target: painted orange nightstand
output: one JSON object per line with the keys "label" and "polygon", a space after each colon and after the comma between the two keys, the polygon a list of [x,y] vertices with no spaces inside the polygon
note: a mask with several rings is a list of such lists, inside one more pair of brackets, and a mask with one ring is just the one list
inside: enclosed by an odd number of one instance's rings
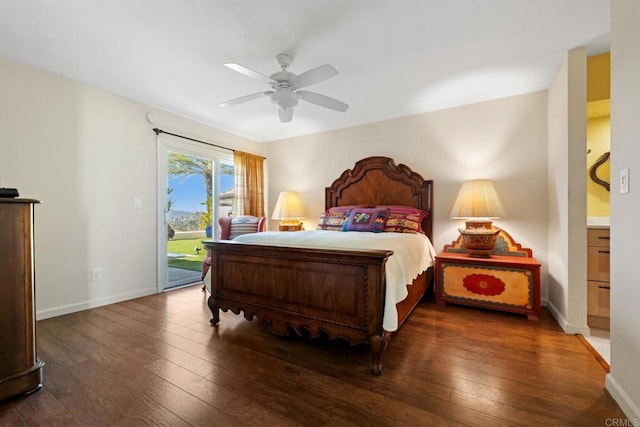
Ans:
{"label": "painted orange nightstand", "polygon": [[436,299],[438,304],[452,303],[482,307],[524,314],[531,320],[538,320],[540,313],[540,264],[532,255],[531,249],[523,248],[511,238],[509,234],[501,230],[492,256],[487,258],[471,257],[466,253],[460,238],[450,245],[445,245],[444,250],[436,256],[435,267],[435,283]]}

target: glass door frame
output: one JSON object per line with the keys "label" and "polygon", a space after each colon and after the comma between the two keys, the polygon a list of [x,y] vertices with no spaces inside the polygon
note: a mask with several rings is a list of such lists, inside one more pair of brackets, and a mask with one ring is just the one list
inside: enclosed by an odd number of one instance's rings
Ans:
{"label": "glass door frame", "polygon": [[167,209],[168,193],[168,160],[169,152],[173,152],[206,159],[212,161],[212,167],[213,171],[212,178],[212,235],[216,236],[218,232],[218,226],[219,192],[221,163],[234,159],[232,153],[203,143],[197,143],[158,134],[157,155],[157,272],[157,288],[159,293],[168,288],[168,264],[167,251],[168,237],[167,233],[168,213]]}

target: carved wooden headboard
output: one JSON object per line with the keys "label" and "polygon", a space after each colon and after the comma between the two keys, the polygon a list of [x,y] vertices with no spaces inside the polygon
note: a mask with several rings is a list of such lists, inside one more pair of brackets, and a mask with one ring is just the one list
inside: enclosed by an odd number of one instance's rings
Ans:
{"label": "carved wooden headboard", "polygon": [[421,209],[427,214],[422,223],[422,228],[429,239],[433,242],[433,181],[424,179],[404,164],[396,165],[392,158],[377,156],[359,160],[352,169],[347,169],[335,180],[331,186],[325,189],[325,209],[332,207],[348,205],[399,205],[415,207]]}

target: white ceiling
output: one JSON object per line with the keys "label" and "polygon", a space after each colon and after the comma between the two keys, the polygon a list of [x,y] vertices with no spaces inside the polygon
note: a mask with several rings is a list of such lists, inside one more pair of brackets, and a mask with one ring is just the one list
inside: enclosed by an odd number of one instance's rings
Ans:
{"label": "white ceiling", "polygon": [[[587,45],[591,54],[609,51],[609,0],[193,0],[1,0],[0,5],[0,55],[256,140],[267,141],[362,124],[480,101],[546,89],[566,50]],[[281,124],[268,97],[227,108],[218,107],[220,102],[270,88],[265,84],[224,67],[224,62],[236,62],[267,75],[279,70],[274,56],[283,51],[296,57],[288,70],[298,74],[317,66],[331,63],[341,74],[307,89],[347,102],[351,107],[343,114],[301,101],[290,123]]]}

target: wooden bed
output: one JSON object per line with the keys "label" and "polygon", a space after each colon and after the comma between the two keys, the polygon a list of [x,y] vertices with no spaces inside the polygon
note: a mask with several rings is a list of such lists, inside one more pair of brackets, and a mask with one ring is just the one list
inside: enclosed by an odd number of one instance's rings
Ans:
{"label": "wooden bed", "polygon": [[[384,250],[349,250],[256,245],[219,241],[205,241],[205,245],[211,253],[211,295],[207,303],[213,315],[211,322],[215,326],[220,322],[219,309],[239,314],[241,310],[249,321],[256,317],[273,333],[285,336],[291,329],[298,333],[305,329],[313,338],[325,333],[331,339],[344,338],[351,344],[369,343],[372,354],[372,372],[379,376],[382,371],[382,355],[388,344],[391,333],[382,329],[385,298],[385,262],[393,252]],[[385,157],[369,157],[357,162],[353,168],[345,171],[325,191],[325,208],[360,204],[413,206],[428,213],[422,224],[424,232],[432,241],[433,203],[433,182],[424,179],[405,165],[396,165],[392,159]],[[408,285],[409,296],[397,305],[399,328],[425,293],[432,278],[432,267]]]}

